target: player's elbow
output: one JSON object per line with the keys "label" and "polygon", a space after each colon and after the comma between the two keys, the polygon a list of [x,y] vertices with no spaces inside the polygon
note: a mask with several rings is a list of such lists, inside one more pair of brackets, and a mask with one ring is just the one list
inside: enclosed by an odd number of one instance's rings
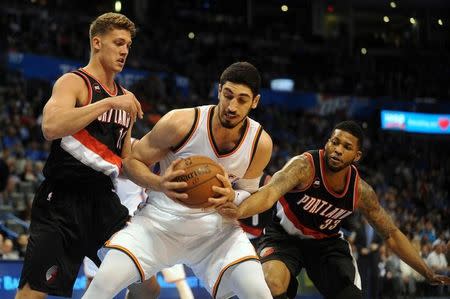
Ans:
{"label": "player's elbow", "polygon": [[58,138],[58,134],[56,126],[53,126],[47,122],[43,122],[41,127],[42,129],[43,135],[46,140],[50,141],[54,140]]}

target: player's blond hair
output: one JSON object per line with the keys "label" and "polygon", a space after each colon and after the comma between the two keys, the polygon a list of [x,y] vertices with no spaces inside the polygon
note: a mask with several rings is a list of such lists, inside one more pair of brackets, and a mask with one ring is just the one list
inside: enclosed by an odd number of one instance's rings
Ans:
{"label": "player's blond hair", "polygon": [[109,12],[101,15],[96,18],[90,25],[89,36],[91,40],[94,36],[102,35],[113,29],[122,29],[126,30],[130,32],[132,39],[136,34],[136,28],[134,23],[124,15],[122,14]]}

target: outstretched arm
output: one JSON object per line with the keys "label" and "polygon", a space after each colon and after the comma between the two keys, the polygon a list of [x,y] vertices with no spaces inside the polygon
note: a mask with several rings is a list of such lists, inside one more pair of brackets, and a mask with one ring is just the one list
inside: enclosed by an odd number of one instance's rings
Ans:
{"label": "outstretched arm", "polygon": [[249,195],[258,189],[259,179],[268,163],[271,157],[273,144],[270,136],[263,130],[257,146],[256,152],[251,163],[246,172],[243,178],[234,183],[236,190],[234,190],[224,168],[225,176],[217,175],[217,178],[222,181],[223,187],[213,186],[212,188],[215,193],[222,196],[209,198],[208,200],[212,207],[210,208],[217,209],[227,203],[245,200]]}
{"label": "outstretched arm", "polygon": [[413,247],[405,235],[396,227],[391,218],[379,204],[377,196],[371,186],[361,179],[358,189],[360,196],[358,203],[358,207],[369,222],[380,235],[384,238],[387,245],[405,262],[422,275],[432,284],[450,284],[450,278],[445,276],[435,274],[425,263]]}
{"label": "outstretched arm", "polygon": [[258,190],[245,200],[237,207],[232,203],[227,203],[218,209],[219,213],[225,217],[241,219],[263,212],[271,208],[278,199],[286,193],[297,187],[301,188],[307,185],[314,173],[308,156],[304,155],[300,155],[293,158],[280,170],[274,174],[269,183]]}

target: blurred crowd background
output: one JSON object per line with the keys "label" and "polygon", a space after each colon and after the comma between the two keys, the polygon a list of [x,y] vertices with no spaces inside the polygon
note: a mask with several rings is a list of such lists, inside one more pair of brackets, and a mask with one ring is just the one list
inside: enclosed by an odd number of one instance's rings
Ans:
{"label": "blurred crowd background", "polygon": [[[128,67],[150,71],[149,75],[127,86],[139,99],[145,110],[145,118],[135,126],[134,137],[141,137],[170,109],[215,103],[218,77],[224,68],[235,61],[246,60],[258,67],[262,75],[264,88],[270,89],[271,79],[290,78],[296,92],[367,98],[376,97],[388,102],[405,102],[406,110],[417,111],[418,103],[426,110],[420,112],[450,113],[450,2],[442,0],[412,1],[357,0],[337,1],[254,1],[191,0],[145,1],[134,0],[121,2],[121,11],[135,21],[139,29],[127,63]],[[42,109],[51,94],[53,81],[25,76],[21,70],[12,70],[7,66],[10,53],[28,53],[87,62],[89,57],[88,27],[93,18],[101,13],[119,8],[116,1],[80,1],[34,0],[30,1],[5,1],[0,10],[0,27],[3,44],[0,61],[0,174],[0,259],[22,259],[28,242],[27,232],[34,193],[43,178],[42,170],[51,144],[43,138],[40,126]],[[446,135],[424,135],[385,131],[380,128],[379,112],[368,115],[352,115],[363,127],[367,137],[364,146],[364,157],[358,166],[362,177],[374,186],[381,203],[412,242],[425,261],[438,272],[449,274],[450,248],[450,158],[450,138]],[[419,275],[393,255],[365,221],[357,215],[346,234],[354,246],[368,298],[399,298],[421,296],[449,296],[449,289],[429,287]],[[251,116],[262,123],[274,140],[273,156],[267,171],[272,174],[294,155],[323,146],[333,125],[349,117],[348,111],[340,108],[325,116],[317,111],[264,102]],[[189,81],[189,92],[178,90],[176,82],[178,75]]]}

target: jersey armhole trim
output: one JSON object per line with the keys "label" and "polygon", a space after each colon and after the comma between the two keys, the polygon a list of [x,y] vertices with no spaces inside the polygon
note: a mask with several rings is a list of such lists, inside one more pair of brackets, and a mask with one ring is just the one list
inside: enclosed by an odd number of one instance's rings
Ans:
{"label": "jersey armhole trim", "polygon": [[354,212],[357,206],[359,193],[358,191],[359,183],[360,176],[359,178],[359,173],[357,169],[353,164],[352,166],[355,171],[355,180],[354,184],[353,201],[353,210]]}
{"label": "jersey armhole trim", "polygon": [[262,126],[260,125],[256,134],[255,137],[252,147],[251,155],[249,164],[250,166],[252,162],[256,153],[260,138],[263,130],[262,131]]}
{"label": "jersey armhole trim", "polygon": [[92,87],[90,81],[87,76],[83,73],[77,70],[76,70],[72,72],[72,73],[77,75],[81,77],[85,83],[88,89],[88,97],[85,103],[84,103],[79,107],[83,107],[91,103],[92,99]]}
{"label": "jersey armhole trim", "polygon": [[193,124],[189,132],[188,133],[179,144],[172,148],[172,151],[176,153],[178,151],[187,144],[187,143],[192,137],[198,126],[199,120],[199,108],[197,107],[193,109],[195,109],[195,115]]}

